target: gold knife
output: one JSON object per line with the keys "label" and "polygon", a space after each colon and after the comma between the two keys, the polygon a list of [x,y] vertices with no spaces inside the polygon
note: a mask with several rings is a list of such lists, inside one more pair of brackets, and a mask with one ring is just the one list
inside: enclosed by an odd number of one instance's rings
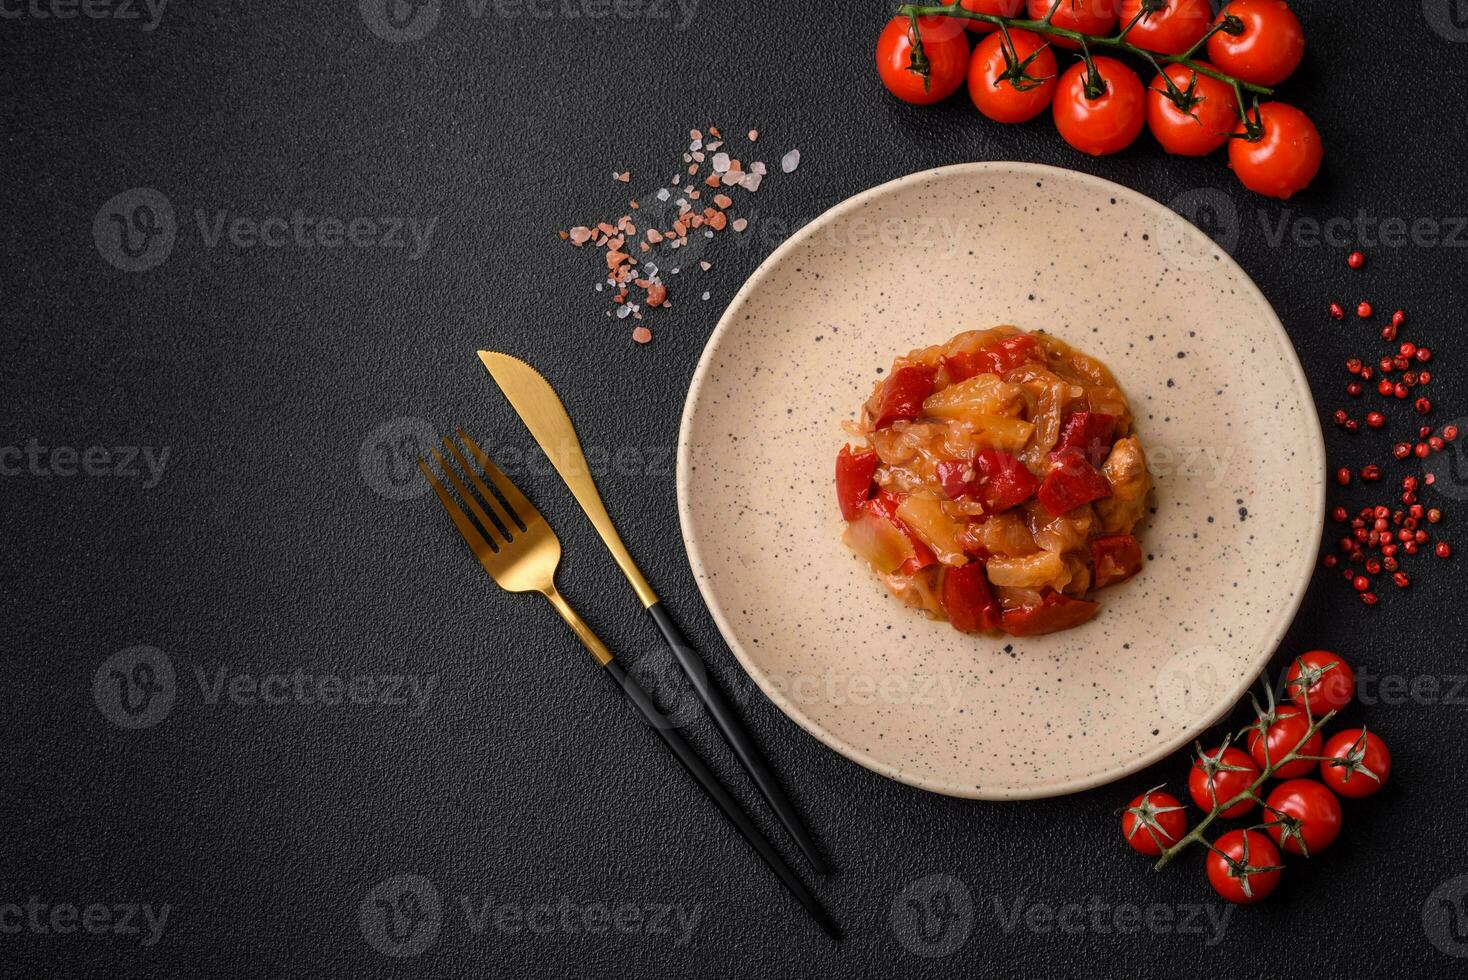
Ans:
{"label": "gold knife", "polygon": [[479,350],[479,358],[576,499],[666,641],[698,697],[732,750],[814,869],[825,875],[828,869],[795,810],[760,753],[717,687],[713,684],[701,659],[691,648],[628,552],[608,513],[596,487],[573,424],[559,396],[544,377],[524,361],[506,354]]}

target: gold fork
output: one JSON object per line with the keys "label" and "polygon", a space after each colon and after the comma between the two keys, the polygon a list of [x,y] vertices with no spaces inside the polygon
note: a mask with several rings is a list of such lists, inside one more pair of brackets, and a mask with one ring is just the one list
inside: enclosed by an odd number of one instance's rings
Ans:
{"label": "gold fork", "polygon": [[[538,592],[546,597],[602,668],[608,672],[641,715],[733,825],[829,936],[839,940],[840,934],[834,922],[716,777],[660,712],[650,697],[628,674],[597,635],[557,590],[554,579],[561,553],[559,538],[535,507],[460,427],[456,433],[478,466],[477,470],[450,438],[443,441],[448,454],[469,480],[467,485],[437,447],[429,452],[468,509],[466,514],[424,459],[416,461],[439,501],[480,565],[501,588],[511,592]],[[480,470],[498,493],[492,492]]]}

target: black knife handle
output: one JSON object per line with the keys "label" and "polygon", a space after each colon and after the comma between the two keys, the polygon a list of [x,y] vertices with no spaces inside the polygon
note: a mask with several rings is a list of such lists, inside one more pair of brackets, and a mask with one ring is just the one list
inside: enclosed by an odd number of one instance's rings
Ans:
{"label": "black knife handle", "polygon": [[775,813],[778,819],[818,874],[828,874],[829,870],[812,840],[797,812],[760,752],[712,679],[705,664],[687,642],[661,602],[655,602],[646,608],[721,734]]}
{"label": "black knife handle", "polygon": [[639,684],[631,677],[615,658],[604,667],[645,720],[761,858],[831,938],[840,941],[839,929],[817,900],[806,888],[793,871],[701,759],[675,729],[667,725],[659,709]]}

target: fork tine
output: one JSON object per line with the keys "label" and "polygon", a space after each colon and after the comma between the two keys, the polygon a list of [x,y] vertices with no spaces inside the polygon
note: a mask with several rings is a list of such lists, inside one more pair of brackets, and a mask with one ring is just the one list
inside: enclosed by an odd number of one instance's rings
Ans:
{"label": "fork tine", "polygon": [[440,503],[477,559],[489,571],[489,562],[494,556],[493,546],[485,539],[468,516],[457,504],[424,460],[420,458],[416,463],[432,487]]}
{"label": "fork tine", "polygon": [[499,470],[462,427],[457,427],[456,432],[466,445],[504,498],[519,518],[522,529],[527,528],[532,519],[538,519],[541,515],[531,503],[505,475]]}
{"label": "fork tine", "polygon": [[[444,473],[479,522],[481,527],[493,538],[498,538],[495,544],[506,543],[513,539],[510,530],[513,525],[503,520],[495,505],[492,497],[482,503],[465,485],[454,469],[435,447],[429,451],[438,462]],[[493,514],[493,518],[484,510],[486,505]],[[453,446],[448,444],[452,452]]]}
{"label": "fork tine", "polygon": [[456,446],[449,440],[445,438],[445,444],[494,513],[495,517],[503,522],[503,527],[508,536],[527,530],[527,524],[500,500],[481,478],[478,471],[469,462]]}

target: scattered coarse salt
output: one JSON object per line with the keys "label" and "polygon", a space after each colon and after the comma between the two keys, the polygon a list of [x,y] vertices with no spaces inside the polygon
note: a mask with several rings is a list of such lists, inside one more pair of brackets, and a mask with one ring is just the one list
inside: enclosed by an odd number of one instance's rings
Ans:
{"label": "scattered coarse salt", "polygon": [[[727,142],[715,127],[708,127],[708,139],[697,129],[691,130],[687,151],[680,153],[685,165],[653,192],[660,207],[641,208],[636,198],[628,199],[628,213],[612,219],[572,226],[554,233],[579,248],[591,243],[603,256],[607,268],[602,281],[593,284],[594,291],[611,295],[605,316],[637,321],[673,306],[653,259],[676,256],[674,250],[694,244],[696,253],[703,240],[730,229],[737,233],[746,231],[752,223],[748,217],[732,217],[733,199],[728,193],[701,190],[740,186],[750,192],[757,190],[768,171],[764,161],[743,162],[732,150],[723,150]],[[780,163],[787,174],[799,165],[799,151],[791,150]],[[638,325],[631,335],[641,345],[652,341],[652,330]],[[631,170],[611,171],[614,182],[630,183]],[[692,256],[704,272],[712,269],[712,262]],[[645,221],[633,222],[632,211],[649,211]],[[751,143],[759,137],[758,129],[747,130]],[[667,274],[675,277],[681,270],[674,266]],[[712,296],[707,290],[700,297],[706,303]],[[635,299],[631,293],[633,289],[643,290]]]}

